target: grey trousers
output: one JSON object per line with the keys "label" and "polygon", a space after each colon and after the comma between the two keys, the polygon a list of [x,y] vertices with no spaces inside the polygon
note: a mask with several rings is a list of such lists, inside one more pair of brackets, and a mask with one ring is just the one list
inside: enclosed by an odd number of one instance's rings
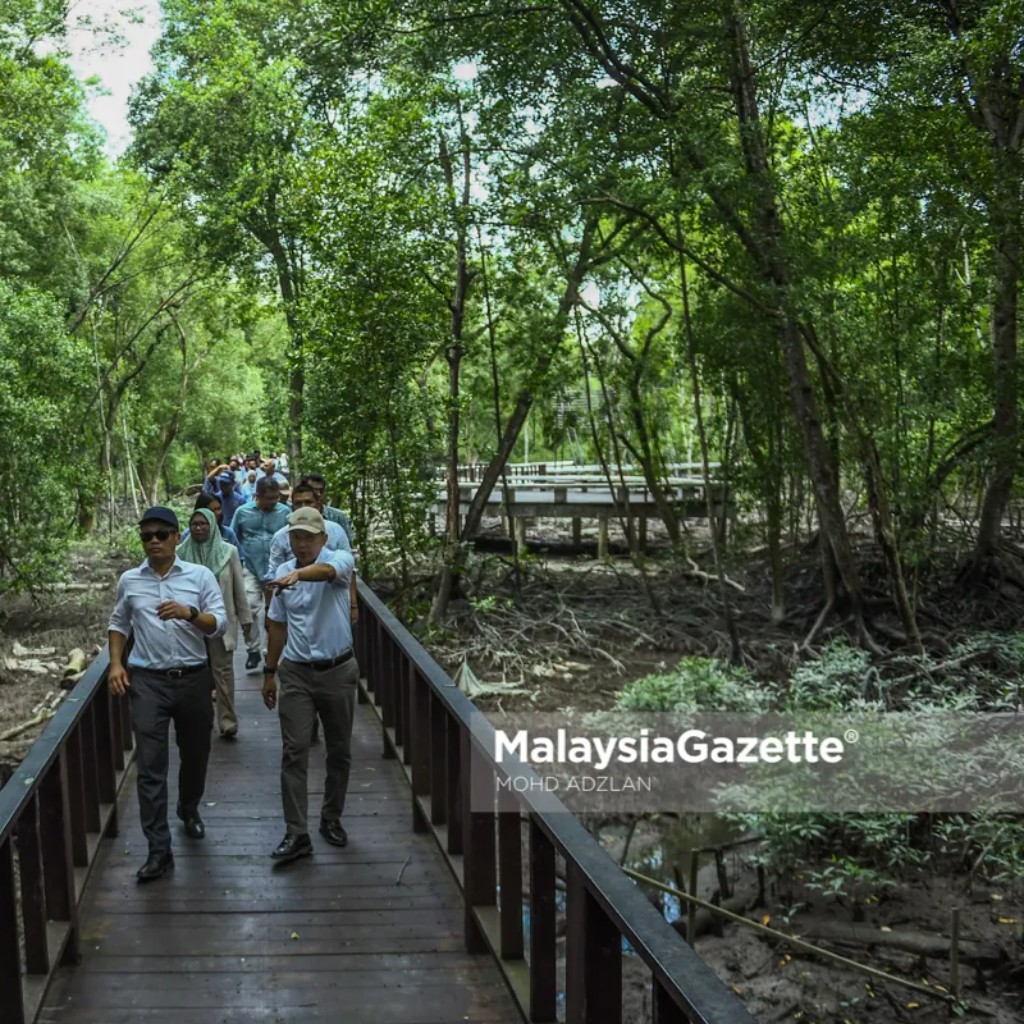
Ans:
{"label": "grey trousers", "polygon": [[281,660],[278,667],[278,711],[283,743],[281,774],[282,804],[287,833],[299,835],[308,834],[308,760],[314,722],[318,715],[323,725],[326,771],[325,789],[321,817],[327,820],[341,820],[349,781],[351,758],[351,738],[359,673],[355,657],[328,671],[316,671],[286,659]]}
{"label": "grey trousers", "polygon": [[216,693],[217,720],[220,733],[237,731],[238,724],[234,702],[235,694],[234,657],[233,652],[226,650],[223,638],[208,638],[206,642]]}
{"label": "grey trousers", "polygon": [[163,854],[171,848],[171,836],[167,818],[168,798],[169,723],[173,720],[180,759],[178,782],[178,800],[185,814],[197,810],[203,794],[210,750],[213,713],[211,698],[213,679],[209,667],[176,680],[138,668],[131,668],[129,693],[136,746],[137,787],[142,827],[152,853]]}
{"label": "grey trousers", "polygon": [[252,626],[246,646],[248,654],[259,653],[265,649],[265,623],[261,623],[260,617],[265,611],[265,603],[264,590],[258,578],[244,566],[242,571],[244,588],[252,617]]}

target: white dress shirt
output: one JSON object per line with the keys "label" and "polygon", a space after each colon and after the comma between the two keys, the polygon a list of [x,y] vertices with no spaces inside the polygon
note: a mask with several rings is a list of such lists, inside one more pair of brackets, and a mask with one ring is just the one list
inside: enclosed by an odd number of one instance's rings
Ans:
{"label": "white dress shirt", "polygon": [[177,557],[166,575],[161,577],[150,567],[148,559],[139,567],[126,571],[119,580],[115,604],[107,628],[126,636],[134,635],[134,643],[128,658],[128,666],[153,670],[193,666],[207,662],[205,635],[193,624],[181,619],[161,620],[156,613],[157,606],[168,599],[213,615],[218,625],[210,637],[224,636],[227,622],[226,610],[218,581],[207,567],[183,561]]}

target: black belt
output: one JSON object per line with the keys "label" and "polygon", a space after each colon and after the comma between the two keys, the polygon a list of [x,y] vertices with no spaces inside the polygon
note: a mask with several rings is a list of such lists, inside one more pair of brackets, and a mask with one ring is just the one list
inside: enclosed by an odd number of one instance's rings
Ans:
{"label": "black belt", "polygon": [[335,658],[327,660],[306,662],[294,662],[298,665],[316,671],[325,671],[345,663],[351,659],[354,655],[354,651],[350,648]]}
{"label": "black belt", "polygon": [[176,679],[199,672],[208,667],[206,662],[197,664],[177,667],[159,668],[144,668],[143,670],[157,675],[161,675]]}

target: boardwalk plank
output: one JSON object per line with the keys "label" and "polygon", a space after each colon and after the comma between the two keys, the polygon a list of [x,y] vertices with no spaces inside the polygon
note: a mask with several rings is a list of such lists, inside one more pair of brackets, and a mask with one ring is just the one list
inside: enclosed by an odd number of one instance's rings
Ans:
{"label": "boardwalk plank", "polygon": [[[279,789],[280,741],[276,717],[261,706],[257,677],[240,672],[244,651],[236,658],[240,736],[236,744],[215,740],[202,812],[208,832],[205,841],[188,841],[176,820],[172,825],[176,868],[161,880],[140,887],[133,876],[147,854],[132,786],[121,806],[120,836],[107,841],[82,905],[81,965],[59,969],[38,1019],[41,1024],[270,1024],[301,1024],[343,1020],[348,1024],[513,1024],[522,1020],[493,960],[465,953],[462,936],[463,913],[459,891],[430,837],[411,832],[408,788],[396,762],[381,759],[379,723],[364,705],[357,710],[352,778],[344,821],[351,840],[344,850],[331,847],[314,834],[314,856],[276,869],[268,855],[283,833]],[[323,782],[323,747],[314,747],[310,762],[310,822],[315,829]],[[171,802],[175,799],[176,764],[171,756]]]}

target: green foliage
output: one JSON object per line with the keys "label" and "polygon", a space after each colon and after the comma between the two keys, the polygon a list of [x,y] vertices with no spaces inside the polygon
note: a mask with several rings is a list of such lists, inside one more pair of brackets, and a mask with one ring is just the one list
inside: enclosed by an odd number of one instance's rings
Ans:
{"label": "green foliage", "polygon": [[630,711],[672,712],[716,711],[759,712],[769,709],[770,692],[741,668],[735,668],[715,659],[691,656],[682,659],[671,673],[650,675],[631,682],[617,693],[615,703],[617,708]]}
{"label": "green foliage", "polygon": [[76,439],[71,412],[81,407],[88,385],[87,353],[82,343],[65,335],[61,313],[51,296],[32,290],[17,292],[7,283],[0,280],[0,449],[5,453],[0,463],[0,593],[37,588],[63,575],[63,557],[74,534],[74,493],[89,468],[78,465],[73,456]]}
{"label": "green foliage", "polygon": [[839,639],[828,644],[817,659],[801,663],[792,674],[783,706],[786,710],[817,711],[851,710],[860,705],[870,674],[870,657],[866,651],[851,647],[845,640]]}
{"label": "green foliage", "polygon": [[894,887],[896,883],[873,869],[865,867],[852,857],[833,855],[822,869],[809,871],[805,883],[808,889],[819,892],[826,897],[863,899],[876,894],[886,888]]}

